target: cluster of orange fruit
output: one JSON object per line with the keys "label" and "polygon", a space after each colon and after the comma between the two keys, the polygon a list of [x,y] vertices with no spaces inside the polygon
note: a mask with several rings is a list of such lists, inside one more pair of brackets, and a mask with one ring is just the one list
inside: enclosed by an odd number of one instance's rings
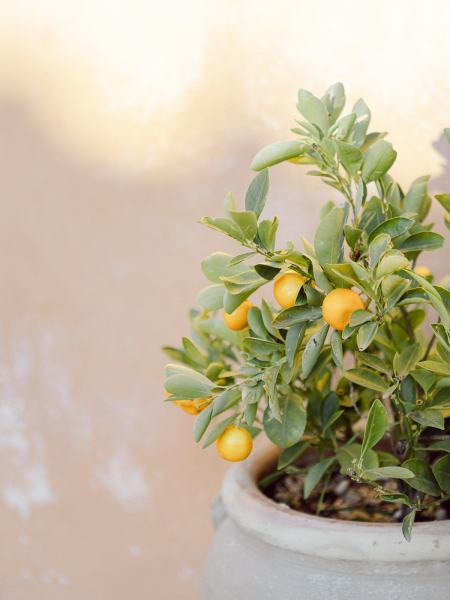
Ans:
{"label": "cluster of orange fruit", "polygon": [[[356,310],[364,308],[364,304],[359,294],[349,288],[337,288],[326,294],[322,307],[323,320],[338,331],[342,331],[349,322],[351,314]],[[216,448],[220,457],[231,462],[241,461],[248,457],[253,447],[252,435],[245,428],[230,424],[216,440]],[[307,279],[293,270],[289,270],[275,279],[273,290],[275,299],[282,309],[286,309],[295,305],[299,292]],[[228,328],[235,331],[245,330],[248,324],[248,313],[253,304],[247,300],[231,313],[224,312],[224,321]],[[195,400],[180,400],[174,401],[181,409],[190,414],[196,415],[209,405],[211,398],[204,398]],[[428,278],[432,274],[426,266],[419,266],[414,270],[418,274]]]}

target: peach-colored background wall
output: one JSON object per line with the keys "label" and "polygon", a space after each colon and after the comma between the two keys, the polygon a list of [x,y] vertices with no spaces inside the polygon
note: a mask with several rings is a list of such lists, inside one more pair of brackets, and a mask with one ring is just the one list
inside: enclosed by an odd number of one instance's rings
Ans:
{"label": "peach-colored background wall", "polygon": [[[1,154],[0,271],[0,598],[7,600],[196,599],[201,566],[212,532],[207,511],[225,469],[212,450],[203,452],[192,443],[190,417],[161,402],[164,358],[159,348],[187,333],[187,311],[204,282],[198,262],[213,250],[235,248],[196,223],[203,214],[219,214],[227,190],[242,194],[251,177],[247,166],[260,145],[286,137],[295,117],[295,92],[300,85],[318,93],[335,80],[345,81],[351,101],[362,95],[373,109],[375,127],[386,129],[400,154],[394,172],[405,186],[416,176],[431,172],[434,191],[449,189],[448,149],[441,138],[442,127],[450,125],[450,3],[446,1],[347,1],[213,2],[62,1],[26,2],[22,0],[0,6],[0,150]],[[312,235],[321,203],[333,194],[292,165],[273,169],[271,201],[267,212],[283,215],[282,240]],[[448,270],[448,248],[429,262],[441,276]]]}

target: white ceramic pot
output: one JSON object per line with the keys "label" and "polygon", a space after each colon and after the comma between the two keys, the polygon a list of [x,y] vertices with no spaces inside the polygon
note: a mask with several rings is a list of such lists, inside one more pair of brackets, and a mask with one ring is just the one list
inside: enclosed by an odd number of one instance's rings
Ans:
{"label": "white ceramic pot", "polygon": [[450,520],[414,524],[412,541],[408,543],[402,538],[401,525],[353,522],[324,518],[298,512],[272,501],[261,493],[256,484],[258,478],[274,461],[274,450],[268,450],[230,469],[225,478],[218,502],[213,510],[213,516],[217,529],[206,563],[202,587],[202,600],[420,600],[446,600],[450,598]]}

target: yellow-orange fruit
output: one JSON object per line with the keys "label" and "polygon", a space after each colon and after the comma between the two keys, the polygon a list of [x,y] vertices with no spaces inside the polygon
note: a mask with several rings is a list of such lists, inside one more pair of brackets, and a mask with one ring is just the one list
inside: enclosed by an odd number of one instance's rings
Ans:
{"label": "yellow-orange fruit", "polygon": [[351,289],[341,288],[336,288],[325,297],[322,308],[323,319],[336,330],[342,331],[349,322],[351,314],[356,310],[365,308],[363,302],[358,294]]}
{"label": "yellow-orange fruit", "polygon": [[225,460],[233,462],[238,462],[247,458],[251,452],[253,447],[253,442],[252,437],[248,431],[244,428],[233,425],[229,425],[224,431],[216,440],[216,448],[219,456]]}
{"label": "yellow-orange fruit", "polygon": [[294,271],[290,270],[275,279],[273,290],[274,292],[274,296],[278,304],[284,309],[289,308],[295,305],[298,294],[301,288],[307,279]]}
{"label": "yellow-orange fruit", "polygon": [[172,402],[179,407],[185,412],[192,415],[197,415],[209,405],[212,399],[206,398],[197,399],[193,400],[189,399],[176,400]]}
{"label": "yellow-orange fruit", "polygon": [[247,327],[248,321],[248,313],[252,305],[250,301],[246,300],[238,307],[231,313],[224,312],[224,321],[228,328],[236,331],[241,330]]}
{"label": "yellow-orange fruit", "polygon": [[427,267],[423,265],[419,265],[421,266],[417,266],[414,270],[415,273],[425,278],[431,276],[431,272],[428,267]]}

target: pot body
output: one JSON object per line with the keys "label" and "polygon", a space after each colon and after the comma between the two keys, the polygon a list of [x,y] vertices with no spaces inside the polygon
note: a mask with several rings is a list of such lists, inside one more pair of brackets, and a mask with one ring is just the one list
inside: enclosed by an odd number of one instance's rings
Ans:
{"label": "pot body", "polygon": [[273,459],[273,453],[265,454],[231,469],[227,475],[214,514],[217,528],[215,537],[207,558],[202,585],[202,600],[402,600],[450,599],[450,521],[416,524],[413,530],[413,540],[409,544],[403,539],[400,525],[347,522],[306,515],[277,504],[265,497],[256,487],[256,479]]}

